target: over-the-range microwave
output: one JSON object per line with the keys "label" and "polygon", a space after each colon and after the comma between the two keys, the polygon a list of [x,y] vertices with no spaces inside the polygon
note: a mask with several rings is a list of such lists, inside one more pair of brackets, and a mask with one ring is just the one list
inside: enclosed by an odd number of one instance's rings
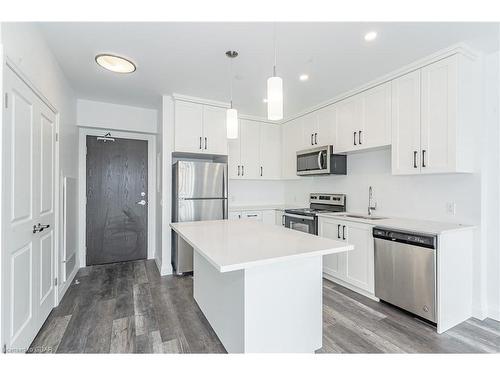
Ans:
{"label": "over-the-range microwave", "polygon": [[347,159],[346,155],[338,154],[333,154],[333,145],[329,145],[301,151],[297,151],[297,175],[301,176],[308,175],[318,175],[327,174],[346,175],[347,173]]}

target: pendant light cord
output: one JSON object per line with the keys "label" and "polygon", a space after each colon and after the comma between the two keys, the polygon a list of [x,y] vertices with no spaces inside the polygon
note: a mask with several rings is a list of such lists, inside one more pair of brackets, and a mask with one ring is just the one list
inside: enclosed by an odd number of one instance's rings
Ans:
{"label": "pendant light cord", "polygon": [[230,62],[229,72],[230,78],[230,107],[232,110],[233,106],[233,82],[232,78],[233,62],[231,57]]}
{"label": "pendant light cord", "polygon": [[273,75],[274,76],[276,76],[277,54],[277,44],[276,42],[277,38],[276,33],[277,35],[276,26],[276,21],[273,25],[273,38],[274,56]]}

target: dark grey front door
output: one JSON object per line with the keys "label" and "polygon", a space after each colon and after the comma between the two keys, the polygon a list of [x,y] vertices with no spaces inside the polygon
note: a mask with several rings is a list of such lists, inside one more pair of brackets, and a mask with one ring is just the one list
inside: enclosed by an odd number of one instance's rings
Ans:
{"label": "dark grey front door", "polygon": [[86,192],[87,196],[86,217],[86,265],[92,265],[142,259],[147,259],[147,220],[148,162],[147,141],[115,138],[114,142],[109,141],[105,142],[100,141],[94,136],[87,136],[87,155]]}

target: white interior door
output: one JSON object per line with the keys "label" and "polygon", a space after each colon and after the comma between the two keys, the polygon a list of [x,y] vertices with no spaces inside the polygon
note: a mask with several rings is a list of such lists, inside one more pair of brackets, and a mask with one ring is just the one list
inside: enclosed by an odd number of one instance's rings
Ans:
{"label": "white interior door", "polygon": [[[27,349],[54,305],[55,283],[55,261],[54,210],[55,196],[54,192],[55,164],[55,115],[14,72],[5,68],[5,91],[7,95],[7,107],[4,113],[3,146],[4,164],[3,186],[4,190],[3,213],[4,233],[3,266],[4,277],[3,322],[7,349]],[[33,230],[39,225],[48,227],[42,230]]]}

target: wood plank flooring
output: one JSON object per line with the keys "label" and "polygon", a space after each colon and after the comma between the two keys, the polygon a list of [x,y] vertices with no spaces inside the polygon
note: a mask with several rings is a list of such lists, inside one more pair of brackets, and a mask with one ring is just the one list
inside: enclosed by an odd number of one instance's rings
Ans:
{"label": "wood plank flooring", "polygon": [[[35,352],[80,353],[226,353],[224,348],[192,297],[192,277],[160,276],[154,261],[136,261],[131,262],[82,268],[58,307],[53,310],[32,344],[31,350]],[[434,328],[387,304],[376,302],[324,279],[323,292],[323,347],[318,353],[500,353],[500,322],[489,319],[482,321],[471,319],[439,336]]]}

